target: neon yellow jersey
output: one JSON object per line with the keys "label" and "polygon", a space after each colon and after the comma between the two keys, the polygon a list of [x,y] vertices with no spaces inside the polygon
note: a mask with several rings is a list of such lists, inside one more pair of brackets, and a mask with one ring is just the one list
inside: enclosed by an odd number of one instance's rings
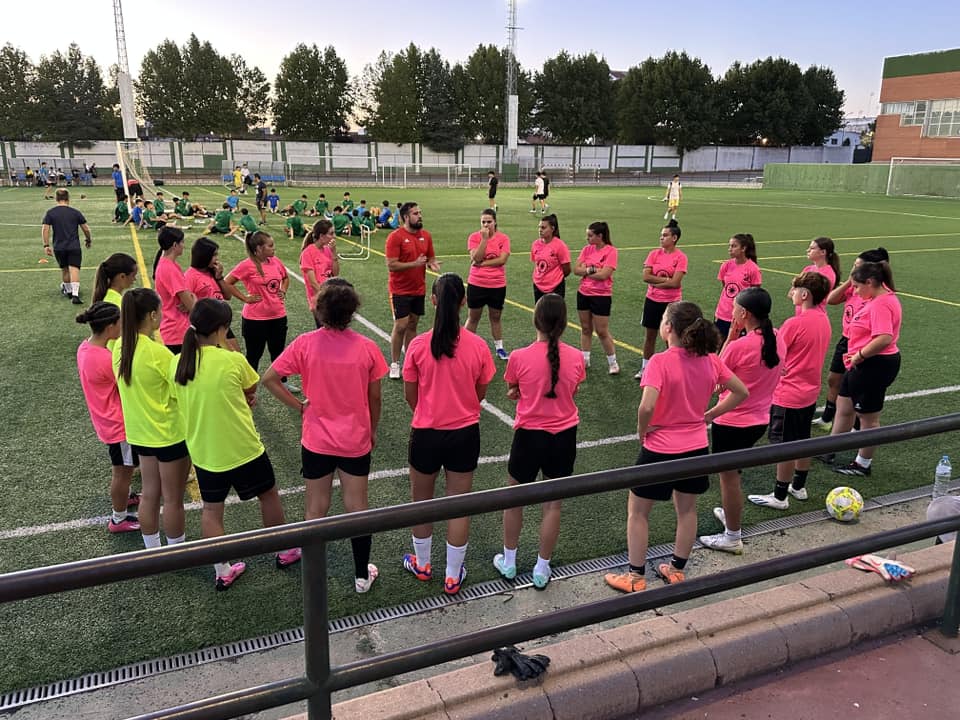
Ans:
{"label": "neon yellow jersey", "polygon": [[165,447],[182,442],[185,438],[182,425],[171,390],[169,371],[172,354],[164,345],[141,333],[134,353],[130,385],[118,376],[122,341],[118,340],[113,350],[113,368],[117,381],[123,411],[127,443],[153,448]]}
{"label": "neon yellow jersey", "polygon": [[259,457],[265,450],[254,424],[252,413],[243,391],[259,382],[259,377],[242,354],[213,346],[205,346],[200,349],[196,377],[185,386],[174,381],[179,355],[169,361],[168,368],[170,381],[185,428],[187,445],[194,465],[210,472],[222,472],[234,469]]}
{"label": "neon yellow jersey", "polygon": [[108,288],[103,299],[104,302],[110,303],[120,307],[122,302],[122,297],[120,293],[112,288]]}

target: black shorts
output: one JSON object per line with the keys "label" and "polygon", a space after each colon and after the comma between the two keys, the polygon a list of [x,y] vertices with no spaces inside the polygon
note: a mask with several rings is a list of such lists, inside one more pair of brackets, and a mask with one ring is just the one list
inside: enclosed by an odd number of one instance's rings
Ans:
{"label": "black shorts", "polygon": [[722,340],[726,341],[731,327],[732,321],[724,320],[717,318],[715,321],[715,325],[720,333]]}
{"label": "black shorts", "polygon": [[463,428],[448,430],[440,430],[411,428],[408,449],[408,462],[412,468],[424,474],[436,474],[442,467],[448,471],[462,473],[473,472],[477,467],[480,451],[480,432],[478,423]]}
{"label": "black shorts", "polygon": [[836,374],[844,374],[847,370],[843,362],[843,355],[847,353],[848,347],[848,338],[842,336],[837,343],[829,367],[829,372]]}
{"label": "black shorts", "polygon": [[125,441],[121,441],[116,443],[111,443],[107,445],[109,456],[111,460],[111,465],[115,467],[137,467],[139,464],[139,458],[137,452]]}
{"label": "black shorts", "polygon": [[667,306],[670,303],[655,301],[645,297],[641,321],[641,325],[645,328],[658,330]]}
{"label": "black shorts", "polygon": [[214,226],[209,229],[209,234],[221,234],[230,235],[230,229],[224,230]]}
{"label": "black shorts", "polygon": [[506,291],[506,287],[492,288],[468,285],[466,292],[467,307],[471,309],[480,309],[486,306],[496,310],[502,310],[505,303]]}
{"label": "black shorts", "polygon": [[612,301],[612,296],[587,296],[578,291],[576,299],[577,311],[589,311],[592,315],[604,317],[609,317],[611,313]]}
{"label": "black shorts", "polygon": [[545,199],[546,195],[544,194],[536,194],[536,193],[532,195],[532,199],[535,200],[541,200]]}
{"label": "black shorts", "polygon": [[236,468],[220,472],[213,472],[195,466],[201,497],[205,502],[220,503],[225,501],[231,488],[235,489],[241,500],[249,500],[260,495],[274,487],[276,483],[273,468],[266,451],[258,457]]}
{"label": "black shorts", "polygon": [[265,209],[267,204],[265,199],[259,198],[258,197],[255,201],[256,207],[259,211]]}
{"label": "black shorts", "polygon": [[371,452],[359,457],[346,457],[315,453],[301,446],[301,475],[306,480],[318,479],[328,476],[338,469],[347,474],[355,476],[369,476],[371,461]]}
{"label": "black shorts", "polygon": [[787,408],[776,405],[771,405],[768,433],[768,441],[772,444],[807,439],[811,438],[811,424],[815,413],[816,403],[803,408]]}
{"label": "black shorts", "polygon": [[[642,487],[634,487],[630,491],[638,497],[644,499],[666,501],[671,499],[673,491],[696,495],[704,494],[709,488],[709,479],[707,475],[702,475],[681,480],[668,482]],[[635,465],[644,465],[678,459],[708,455],[710,450],[706,447],[688,452],[673,454],[660,453],[649,450],[644,446],[641,450]]]}
{"label": "black shorts", "polygon": [[715,422],[711,426],[712,453],[718,453],[751,448],[763,437],[769,425],[765,424],[743,427],[737,427],[719,424]]}
{"label": "black shorts", "polygon": [[68,267],[75,267],[80,268],[82,260],[82,252],[79,247],[74,249],[62,250],[54,249],[54,256],[58,265],[62,270]]}
{"label": "black shorts", "polygon": [[567,477],[573,474],[576,452],[577,425],[554,434],[544,430],[515,429],[508,464],[508,471],[511,477],[519,483],[524,484],[536,481],[538,475],[541,471],[544,479]]}
{"label": "black shorts", "polygon": [[390,300],[393,313],[395,319],[401,319],[411,314],[422,317],[425,312],[425,295],[419,295],[415,296],[409,295],[391,295]]}
{"label": "black shorts", "polygon": [[160,462],[172,462],[180,460],[189,456],[189,453],[185,441],[180,442],[172,445],[161,447],[148,447],[131,444],[132,449],[141,457],[154,457]]}
{"label": "black shorts", "polygon": [[488,193],[488,199],[494,199],[496,196],[496,190],[489,190]]}
{"label": "black shorts", "polygon": [[177,345],[164,345],[169,351],[175,355],[181,354],[182,348],[182,344]]}
{"label": "black shorts", "polygon": [[556,287],[548,291],[543,291],[534,284],[533,286],[534,300],[536,303],[542,297],[547,294],[552,293],[556,294],[562,297],[565,297],[565,277]]}
{"label": "black shorts", "polygon": [[879,413],[883,408],[886,390],[895,380],[899,372],[901,361],[900,353],[889,355],[881,355],[871,356],[844,373],[838,395],[851,398],[856,413]]}

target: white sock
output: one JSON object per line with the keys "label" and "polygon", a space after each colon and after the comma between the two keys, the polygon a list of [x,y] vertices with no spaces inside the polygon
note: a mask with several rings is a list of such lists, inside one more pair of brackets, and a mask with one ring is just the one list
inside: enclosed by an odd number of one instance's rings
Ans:
{"label": "white sock", "polygon": [[80,282],[70,282],[69,285],[70,295],[79,295],[79,290]]}
{"label": "white sock", "polygon": [[591,351],[587,350],[583,350],[582,353],[584,360],[585,363],[588,364],[590,360],[591,356]]}
{"label": "white sock", "polygon": [[551,573],[550,561],[543,558],[538,553],[537,561],[533,570],[534,573],[549,576]]}
{"label": "white sock", "polygon": [[742,530],[732,530],[725,528],[725,533],[726,537],[732,540],[740,540],[742,537]]}
{"label": "white sock", "polygon": [[617,365],[617,358],[616,354],[611,354],[613,355],[608,355],[606,356],[608,364],[608,366],[613,367],[611,366]]}
{"label": "white sock", "polygon": [[184,533],[177,537],[167,537],[167,545],[173,545],[180,544],[185,542],[185,533]]}
{"label": "white sock", "polygon": [[516,565],[517,548],[510,549],[505,546],[503,548],[504,561],[504,565],[508,567]]}
{"label": "white sock", "polygon": [[120,511],[112,510],[112,520],[114,524],[118,524],[124,521],[127,514],[126,510]]}
{"label": "white sock", "polygon": [[432,545],[432,535],[425,538],[421,538],[413,537],[413,545],[418,566],[423,567],[431,563]]}
{"label": "white sock", "polygon": [[648,363],[648,359],[644,358],[643,357],[642,362],[641,369],[645,369]]}
{"label": "white sock", "polygon": [[501,340],[494,340],[494,345],[496,350],[502,350],[504,346],[503,345],[503,341]]}
{"label": "white sock", "polygon": [[231,564],[227,562],[223,563],[215,563],[214,566],[216,577],[226,577],[229,573],[231,568]]}
{"label": "white sock", "polygon": [[145,548],[149,549],[152,548],[156,548],[161,546],[160,534],[158,532],[151,535],[142,534],[142,535]]}
{"label": "white sock", "polygon": [[872,458],[865,458],[858,453],[856,460],[857,464],[865,468],[869,468],[872,462]]}
{"label": "white sock", "polygon": [[464,563],[467,548],[467,544],[457,547],[447,543],[446,562],[446,577],[455,578],[459,578],[461,567]]}

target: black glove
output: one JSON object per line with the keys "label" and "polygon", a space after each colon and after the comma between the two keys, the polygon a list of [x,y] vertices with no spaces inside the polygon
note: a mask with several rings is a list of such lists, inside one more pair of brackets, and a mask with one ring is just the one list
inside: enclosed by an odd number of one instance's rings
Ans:
{"label": "black glove", "polygon": [[549,657],[540,654],[527,656],[523,654],[513,645],[495,650],[491,660],[496,663],[494,674],[499,677],[510,671],[519,681],[535,679],[545,672],[550,663]]}

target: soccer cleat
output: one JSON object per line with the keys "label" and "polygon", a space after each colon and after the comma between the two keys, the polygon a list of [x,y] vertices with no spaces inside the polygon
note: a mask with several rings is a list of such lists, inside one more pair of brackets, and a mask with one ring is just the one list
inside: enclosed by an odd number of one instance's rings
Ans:
{"label": "soccer cleat", "polygon": [[220,591],[224,591],[230,588],[233,584],[245,570],[246,566],[244,562],[238,562],[231,565],[227,575],[223,576],[218,576],[216,579],[216,590]]}
{"label": "soccer cleat", "polygon": [[826,433],[832,431],[833,421],[824,421],[822,417],[818,417],[812,421],[811,425],[812,429],[822,432]]}
{"label": "soccer cleat", "polygon": [[300,387],[289,381],[285,381],[281,384],[291,393],[298,393],[302,390]]}
{"label": "soccer cleat", "polygon": [[78,295],[73,295],[72,294],[71,299],[72,304],[77,305],[81,305],[83,301],[81,299]]}
{"label": "soccer cleat", "polygon": [[777,499],[774,493],[768,494],[756,494],[748,495],[748,500],[757,505],[768,507],[779,510],[788,510],[789,504],[786,499],[781,500]]}
{"label": "soccer cleat", "polygon": [[725,517],[725,510],[721,507],[713,507],[713,514],[718,521],[726,528]]}
{"label": "soccer cleat", "polygon": [[620,367],[616,362],[608,366],[608,375],[620,375]]}
{"label": "soccer cleat", "polygon": [[113,534],[137,531],[140,530],[140,525],[136,516],[131,515],[127,515],[121,522],[117,523],[111,519],[108,524],[108,531]]}
{"label": "soccer cleat", "polygon": [[367,565],[368,577],[366,578],[355,578],[355,589],[357,593],[364,593],[368,592],[379,574],[378,569],[374,564],[370,563]]}
{"label": "soccer cleat", "polygon": [[828,453],[814,456],[814,460],[815,459],[827,465],[833,465],[836,459],[835,453]]}
{"label": "soccer cleat", "polygon": [[806,488],[795,489],[792,484],[788,486],[788,491],[790,495],[799,500],[804,501],[808,499],[808,493]]}
{"label": "soccer cleat", "polygon": [[502,348],[498,348],[500,349],[496,349],[496,357],[505,362],[508,358],[508,354],[506,350]]}
{"label": "soccer cleat", "polygon": [[585,366],[588,370],[591,366],[591,359],[589,356],[584,358]]}
{"label": "soccer cleat", "polygon": [[542,590],[545,589],[551,578],[552,572],[550,568],[547,568],[547,573],[534,572],[532,576],[533,587],[538,590]]}
{"label": "soccer cleat", "polygon": [[502,576],[507,579],[514,579],[516,576],[516,565],[511,565],[509,566],[505,564],[505,556],[501,553],[497,553],[493,559],[493,565]]}
{"label": "soccer cleat", "polygon": [[532,209],[528,212],[532,213],[536,213],[536,210],[534,209]]}
{"label": "soccer cleat", "polygon": [[416,556],[412,554],[405,554],[402,559],[403,567],[414,575],[418,580],[426,582],[432,580],[432,569],[429,562],[423,566],[419,566],[416,560]]}
{"label": "soccer cleat", "polygon": [[458,578],[447,577],[445,580],[443,589],[444,593],[451,596],[458,594],[466,577],[467,573],[465,565],[461,565],[459,576]]}
{"label": "soccer cleat", "polygon": [[643,372],[643,368],[642,368],[634,375],[634,379],[638,381],[642,379]]}
{"label": "soccer cleat", "polygon": [[644,576],[629,570],[623,573],[609,573],[604,576],[605,582],[610,586],[615,589],[625,593],[629,593],[642,591],[646,589],[646,581]]}
{"label": "soccer cleat", "polygon": [[676,584],[685,581],[685,575],[683,571],[673,566],[672,563],[661,563],[656,568],[657,575],[667,584]]}
{"label": "soccer cleat", "polygon": [[740,556],[743,552],[743,544],[741,538],[734,539],[727,536],[725,532],[721,532],[713,535],[700,536],[699,540],[702,545],[707,548],[727,552]]}
{"label": "soccer cleat", "polygon": [[867,467],[861,465],[854,460],[847,465],[832,467],[834,472],[842,475],[868,477],[871,473],[871,469],[868,465]]}
{"label": "soccer cleat", "polygon": [[391,362],[389,370],[389,379],[401,379],[401,370],[399,362]]}
{"label": "soccer cleat", "polygon": [[66,286],[61,283],[60,290],[61,288],[61,293],[64,298],[68,298],[71,297],[71,293],[69,291]]}
{"label": "soccer cleat", "polygon": [[140,503],[141,499],[140,494],[135,492],[131,491],[129,496],[127,500],[127,507],[137,507]]}
{"label": "soccer cleat", "polygon": [[302,556],[302,552],[301,548],[291,548],[277,553],[275,557],[275,561],[277,569],[284,569],[300,561]]}

